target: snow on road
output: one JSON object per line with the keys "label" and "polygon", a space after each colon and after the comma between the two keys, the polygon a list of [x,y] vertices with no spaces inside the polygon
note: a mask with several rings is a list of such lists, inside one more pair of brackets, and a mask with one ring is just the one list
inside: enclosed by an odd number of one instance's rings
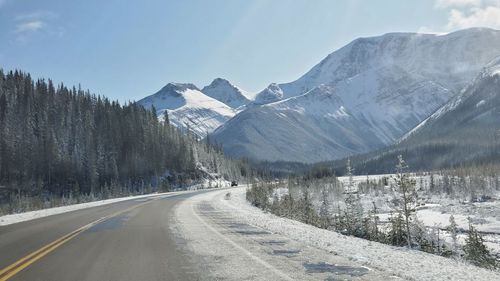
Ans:
{"label": "snow on road", "polygon": [[[483,269],[458,261],[404,248],[395,247],[339,234],[263,212],[259,209],[252,206],[245,200],[245,187],[222,190],[197,195],[179,204],[174,214],[177,222],[172,227],[193,257],[197,257],[195,262],[202,265],[208,280],[228,279],[233,280],[375,280],[390,279],[417,280],[500,280],[500,273]],[[228,200],[225,196],[228,192],[232,193]]]}

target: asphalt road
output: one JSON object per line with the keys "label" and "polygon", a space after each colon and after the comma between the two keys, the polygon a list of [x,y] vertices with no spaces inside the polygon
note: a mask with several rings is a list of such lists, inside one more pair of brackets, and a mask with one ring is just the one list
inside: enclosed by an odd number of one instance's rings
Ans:
{"label": "asphalt road", "polygon": [[[372,247],[371,244],[353,248],[353,255],[344,256],[337,254],[334,248],[326,248],[310,241],[310,237],[326,238],[320,234],[311,236],[294,222],[272,217],[262,218],[259,212],[248,211],[244,204],[245,187],[233,189],[218,189],[141,198],[66,213],[0,227],[0,280],[42,280],[47,281],[70,280],[95,280],[99,281],[128,280],[250,280],[254,281],[285,280],[348,280],[379,281],[396,279],[403,280],[401,276],[394,274],[392,268],[388,270],[366,262],[362,247]],[[266,226],[271,221],[276,226],[295,231],[304,238],[296,239]],[[499,280],[493,272],[483,272],[482,280]],[[408,262],[404,256],[397,253],[403,250],[398,249],[393,252],[403,258],[399,266],[407,267]],[[343,243],[343,237],[334,238],[332,243]],[[255,219],[271,220],[263,224],[255,223]],[[448,272],[444,269],[442,279],[449,279]],[[386,250],[380,250],[382,258],[387,255]],[[473,280],[463,275],[459,280]],[[450,268],[448,262],[438,261],[445,265]],[[414,267],[424,268],[419,262]],[[233,194],[227,198],[227,193]]]}
{"label": "asphalt road", "polygon": [[172,208],[179,202],[199,193],[178,194],[170,197],[164,196],[130,200],[103,206],[90,208],[0,227],[0,280],[42,280],[47,281],[72,280],[200,280],[200,274],[195,264],[180,250],[182,241],[176,238],[169,228],[173,218]]}

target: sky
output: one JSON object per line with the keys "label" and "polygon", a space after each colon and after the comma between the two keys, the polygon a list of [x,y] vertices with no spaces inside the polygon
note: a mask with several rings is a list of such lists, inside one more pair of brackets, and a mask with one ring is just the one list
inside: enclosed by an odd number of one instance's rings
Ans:
{"label": "sky", "polygon": [[0,66],[4,71],[19,69],[30,73],[37,78],[51,78],[54,82],[72,86],[80,84],[83,88],[121,102],[137,100],[155,92],[169,82],[190,82],[201,88],[217,77],[225,78],[245,90],[259,92],[272,82],[283,83],[297,79],[330,53],[359,37],[375,36],[390,32],[412,32],[443,33],[475,26],[500,28],[500,0],[318,0],[146,0],[140,1],[118,0],[88,0],[84,1],[58,0],[0,0]]}

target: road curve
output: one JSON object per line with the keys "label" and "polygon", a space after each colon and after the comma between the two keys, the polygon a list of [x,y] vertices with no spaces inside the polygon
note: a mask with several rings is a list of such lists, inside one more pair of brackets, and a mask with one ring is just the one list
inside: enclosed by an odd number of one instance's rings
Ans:
{"label": "road curve", "polygon": [[70,280],[201,280],[196,266],[180,249],[182,242],[171,233],[170,226],[172,219],[173,209],[178,202],[205,191],[200,192],[142,198],[96,207],[71,212],[0,227],[0,280],[45,280],[49,281]]}
{"label": "road curve", "polygon": [[112,204],[80,210],[0,227],[0,280],[39,280],[48,281],[71,280],[134,280],[263,280],[386,280],[394,276],[378,270],[367,268],[361,264],[319,248],[314,247],[242,221],[229,210],[218,209],[217,204],[227,193],[245,190],[241,187],[237,189],[218,189],[139,198]]}

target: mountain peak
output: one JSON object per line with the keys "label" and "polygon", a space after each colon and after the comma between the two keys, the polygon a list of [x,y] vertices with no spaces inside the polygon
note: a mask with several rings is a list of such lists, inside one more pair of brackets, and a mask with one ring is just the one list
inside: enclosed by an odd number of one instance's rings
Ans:
{"label": "mountain peak", "polygon": [[160,90],[159,92],[170,91],[177,91],[175,92],[181,91],[185,91],[189,89],[191,90],[195,90],[199,91],[199,90],[194,84],[190,83],[176,83],[172,82],[170,83],[169,83]]}
{"label": "mountain peak", "polygon": [[209,86],[215,86],[223,84],[228,85],[235,87],[235,86],[226,79],[218,77],[219,78],[215,78]]}
{"label": "mountain peak", "polygon": [[194,84],[188,83],[175,83],[171,82],[166,85],[157,92],[149,96],[142,99],[137,102],[148,108],[154,107],[160,111],[165,109],[169,109],[171,110],[179,108],[186,104],[186,92],[191,91],[199,92],[199,90]]}
{"label": "mountain peak", "polygon": [[264,90],[257,94],[255,101],[256,104],[264,104],[274,102],[283,99],[284,95],[283,91],[278,84],[274,83],[272,83],[266,88]]}
{"label": "mountain peak", "polygon": [[250,100],[247,92],[237,87],[227,80],[222,78],[215,78],[210,85],[206,86],[201,90],[204,94],[217,100],[235,109],[248,104]]}

